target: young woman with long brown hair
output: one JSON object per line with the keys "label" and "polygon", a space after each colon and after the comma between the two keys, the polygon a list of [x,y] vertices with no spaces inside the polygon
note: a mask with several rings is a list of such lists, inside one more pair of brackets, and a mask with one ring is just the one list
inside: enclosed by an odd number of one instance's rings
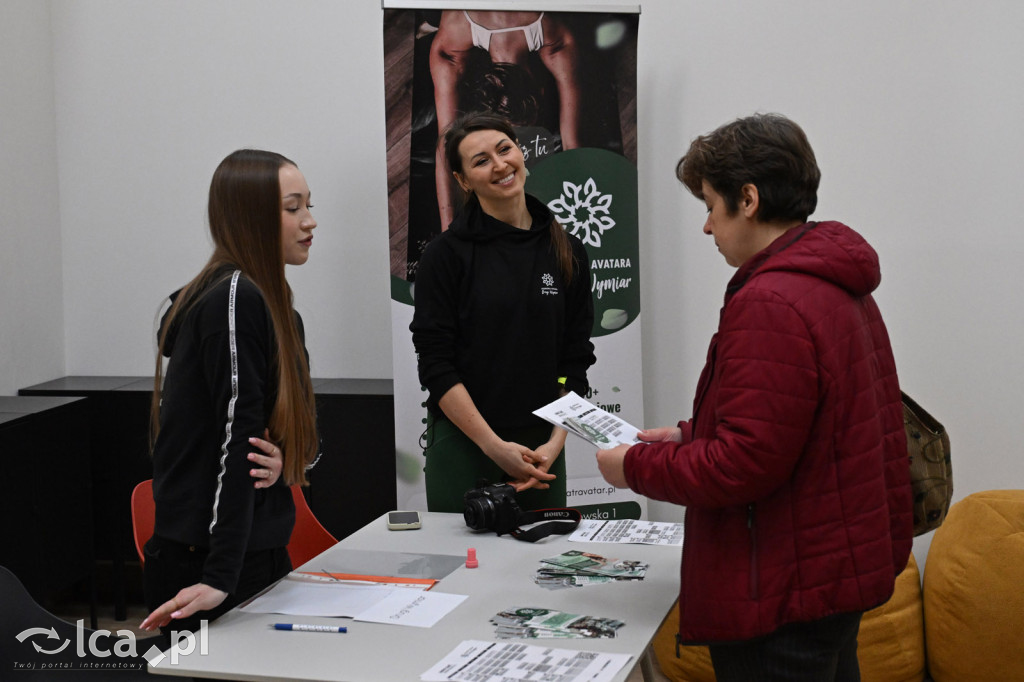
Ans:
{"label": "young woman with long brown hair", "polygon": [[[287,547],[296,513],[288,485],[305,482],[305,472],[318,454],[314,401],[301,319],[292,306],[292,292],[285,278],[285,265],[301,265],[307,261],[314,227],[308,185],[295,163],[278,154],[259,150],[238,150],[224,159],[213,174],[207,214],[215,251],[196,277],[175,294],[161,325],[153,402],[155,533],[145,547],[144,579],[147,604],[152,611],[141,627],[194,632],[203,620],[212,620],[290,571]],[[281,479],[277,481],[276,459],[282,459]],[[252,463],[269,466],[252,470]],[[267,455],[251,452],[255,446]]]}

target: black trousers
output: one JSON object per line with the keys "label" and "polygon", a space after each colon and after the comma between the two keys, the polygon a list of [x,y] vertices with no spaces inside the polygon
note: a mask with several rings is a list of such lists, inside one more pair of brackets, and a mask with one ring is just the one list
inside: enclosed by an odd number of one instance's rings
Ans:
{"label": "black trousers", "polygon": [[[154,535],[144,547],[144,592],[148,608],[152,611],[175,596],[183,588],[201,582],[203,566],[207,553],[206,549],[181,543]],[[172,620],[168,626],[161,629],[166,645],[171,645],[171,632],[199,632],[202,621],[212,621],[232,608],[245,601],[288,573],[292,569],[286,546],[272,549],[246,552],[237,588],[217,608],[198,612],[187,618]]]}
{"label": "black trousers", "polygon": [[860,676],[857,654],[857,638],[862,612],[855,612],[830,616],[816,621],[787,624],[769,635],[741,642],[709,645],[709,650],[718,682],[859,682]]}

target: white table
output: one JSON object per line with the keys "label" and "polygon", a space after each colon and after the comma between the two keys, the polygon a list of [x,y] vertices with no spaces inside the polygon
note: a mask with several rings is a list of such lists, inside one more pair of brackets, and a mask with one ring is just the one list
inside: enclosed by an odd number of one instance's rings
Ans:
{"label": "white table", "polygon": [[[306,570],[332,570],[332,556],[340,561],[347,550],[366,550],[458,555],[465,556],[467,548],[476,547],[479,567],[471,570],[462,565],[438,583],[432,590],[469,596],[431,629],[326,618],[243,613],[233,609],[208,627],[208,651],[202,655],[198,645],[193,653],[178,657],[175,665],[169,655],[149,671],[156,674],[244,680],[331,680],[351,682],[417,682],[419,676],[466,639],[495,640],[490,617],[508,607],[536,606],[580,614],[618,618],[626,623],[613,639],[561,639],[511,640],[533,645],[629,654],[634,657],[614,680],[624,682],[635,665],[640,662],[645,678],[651,678],[649,644],[678,595],[680,547],[627,544],[569,542],[568,536],[552,536],[533,544],[469,530],[460,514],[423,513],[422,530],[388,531],[383,515],[305,565]],[[557,555],[572,548],[610,557],[646,561],[650,565],[644,580],[552,590],[543,589],[532,581],[541,558]],[[275,631],[270,625],[277,622],[347,625],[347,634]]]}

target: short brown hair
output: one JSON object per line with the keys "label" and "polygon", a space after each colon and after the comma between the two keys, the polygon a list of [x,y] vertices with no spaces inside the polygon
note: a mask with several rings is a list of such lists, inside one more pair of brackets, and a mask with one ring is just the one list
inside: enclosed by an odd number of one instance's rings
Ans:
{"label": "short brown hair", "polygon": [[678,163],[675,174],[693,195],[703,200],[702,184],[705,179],[724,200],[729,214],[734,214],[738,209],[743,186],[748,183],[757,186],[759,197],[758,221],[767,222],[797,220],[804,221],[815,210],[820,174],[813,151],[803,130],[794,122],[780,114],[768,113],[737,119],[693,140],[687,152]]}

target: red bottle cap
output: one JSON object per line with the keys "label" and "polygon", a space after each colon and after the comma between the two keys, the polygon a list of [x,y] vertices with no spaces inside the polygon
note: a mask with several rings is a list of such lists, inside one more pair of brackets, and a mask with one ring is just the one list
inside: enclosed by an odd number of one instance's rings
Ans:
{"label": "red bottle cap", "polygon": [[476,552],[475,548],[469,548],[467,552],[467,559],[465,564],[467,568],[477,568],[479,564],[476,556]]}

